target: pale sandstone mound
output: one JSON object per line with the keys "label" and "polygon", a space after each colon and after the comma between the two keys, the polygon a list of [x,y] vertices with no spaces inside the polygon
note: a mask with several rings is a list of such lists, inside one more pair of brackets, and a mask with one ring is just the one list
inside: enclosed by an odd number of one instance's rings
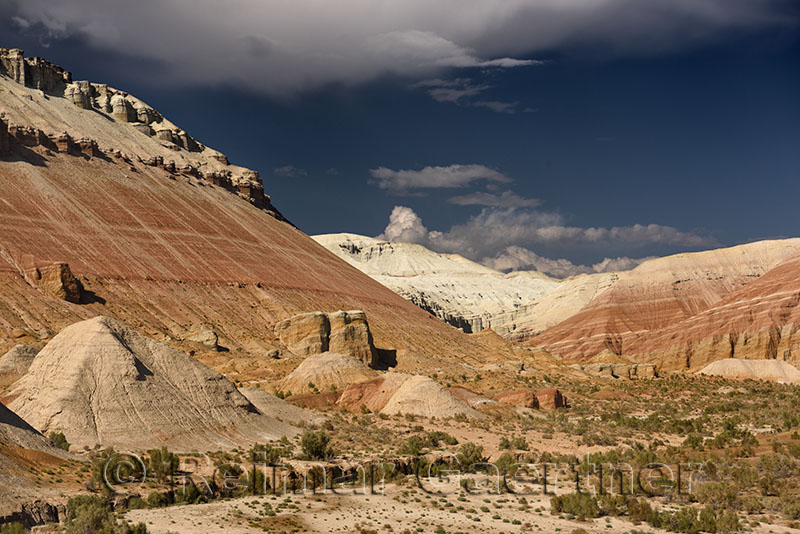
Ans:
{"label": "pale sandstone mound", "polygon": [[378,373],[370,368],[361,361],[350,356],[332,352],[327,352],[310,356],[288,375],[278,383],[278,389],[286,394],[299,395],[313,393],[325,393],[344,389],[348,385],[366,381],[377,377]]}
{"label": "pale sandstone mound", "polygon": [[[659,330],[671,328],[684,321],[690,322],[704,312],[722,304],[727,296],[743,290],[780,264],[800,251],[800,238],[771,241],[763,241],[727,248],[695,253],[680,254],[647,261],[620,276],[618,281],[597,296],[578,313],[537,336],[527,339],[528,344],[543,346],[567,359],[586,360],[607,349],[616,354],[631,357],[657,348],[647,340],[656,337]],[[660,341],[670,345],[694,341],[686,336],[687,324]],[[697,330],[691,336],[698,341],[708,336]],[[745,306],[735,311],[745,318],[749,312]],[[709,324],[704,328],[715,329],[721,323]]]}
{"label": "pale sandstone mound", "polygon": [[323,415],[307,410],[298,407],[275,396],[259,388],[241,388],[239,391],[262,413],[267,414],[281,421],[296,425],[304,426],[309,425],[321,425],[327,418]]}
{"label": "pale sandstone mound", "polygon": [[202,450],[223,448],[296,434],[296,428],[261,413],[226,379],[189,356],[139,334],[118,322],[105,317],[98,317],[69,326],[58,334],[35,358],[27,374],[14,385],[10,394],[17,397],[8,406],[41,432],[62,431],[70,443],[78,447],[100,445],[131,449],[163,446]]}
{"label": "pale sandstone mound", "polygon": [[0,358],[0,387],[9,385],[25,374],[39,351],[36,347],[20,344],[18,344]]}
{"label": "pale sandstone mound", "polygon": [[560,281],[537,272],[524,272],[505,274],[474,262],[455,254],[440,254],[417,244],[393,242],[352,234],[328,234],[311,237],[344,260],[405,298],[448,323],[467,332],[477,332],[488,327],[504,334],[527,314],[536,299],[559,286]]}
{"label": "pale sandstone mound", "polygon": [[380,413],[390,415],[407,414],[425,417],[445,418],[460,415],[471,417],[483,417],[480,413],[459,401],[439,383],[426,376],[410,376],[403,382],[380,411]]}
{"label": "pale sandstone mound", "polygon": [[332,352],[349,355],[360,360],[370,367],[375,366],[377,362],[377,352],[375,348],[366,315],[363,311],[355,310],[351,311],[339,311],[331,313],[314,312],[296,315],[280,322],[275,326],[276,334],[282,343],[294,354],[306,356],[326,352]]}
{"label": "pale sandstone mound", "polygon": [[729,378],[764,380],[782,383],[800,384],[800,369],[782,360],[746,360],[731,358],[727,358],[713,362],[700,370],[699,374]]}
{"label": "pale sandstone mound", "polygon": [[[344,389],[336,403],[339,408],[347,411],[356,412],[364,409],[389,415],[406,414],[424,417],[451,417],[462,414],[471,417],[483,416],[472,408],[461,393],[465,400],[460,399],[440,384],[425,376],[389,372],[369,381],[353,384]],[[478,395],[472,394],[478,399]],[[482,398],[486,402],[492,402]]]}

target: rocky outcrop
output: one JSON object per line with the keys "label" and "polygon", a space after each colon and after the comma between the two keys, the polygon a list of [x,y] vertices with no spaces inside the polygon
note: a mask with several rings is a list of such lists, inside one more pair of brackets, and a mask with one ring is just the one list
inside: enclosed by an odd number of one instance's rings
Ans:
{"label": "rocky outcrop", "polygon": [[34,358],[40,350],[35,347],[21,344],[18,344],[0,358],[0,387],[7,386],[17,380],[27,372]]}
{"label": "rocky outcrop", "polygon": [[277,338],[293,353],[304,356],[327,352],[329,347],[330,329],[330,322],[327,315],[321,312],[311,312],[293,316],[276,324],[275,331]]}
{"label": "rocky outcrop", "polygon": [[206,367],[193,358],[139,334],[118,322],[104,316],[71,325],[58,334],[35,358],[27,374],[16,383],[10,393],[15,399],[8,406],[41,432],[62,431],[73,446],[79,447],[96,445],[143,449],[163,446],[206,450],[265,441],[295,434],[296,428],[259,412],[226,378]]}
{"label": "rocky outcrop", "polygon": [[9,143],[8,126],[3,117],[0,117],[0,157],[8,156],[9,150]]}
{"label": "rocky outcrop", "polygon": [[[140,149],[132,158],[127,155],[124,159],[142,161],[154,156],[153,150],[175,152],[194,156],[186,158],[193,164],[180,163],[175,167],[183,169],[188,166],[194,169],[192,176],[211,181],[211,174],[221,173],[226,176],[224,187],[262,209],[269,211],[283,221],[283,216],[272,206],[269,197],[264,194],[263,183],[256,172],[231,165],[225,157],[201,144],[186,132],[170,122],[154,109],[132,95],[107,86],[86,81],[72,81],[70,73],[40,58],[26,58],[20,49],[0,49],[0,74],[23,86],[43,91],[57,97],[61,96],[80,110],[97,111],[92,115],[69,118],[63,116],[63,110],[56,105],[52,114],[32,125],[35,112],[52,107],[54,102],[35,92],[21,97],[35,101],[39,106],[34,108],[26,105],[19,106],[19,114],[14,117],[17,124],[10,138],[23,146],[42,146],[54,151],[73,153],[68,139],[55,139],[62,135],[50,131],[54,117],[62,117],[73,138],[79,138],[74,155],[84,154],[91,157],[114,153],[119,148],[105,146],[97,140],[107,142],[103,134],[108,133],[108,124],[95,121],[100,117],[131,126],[139,132],[154,139],[144,153]],[[0,134],[0,157],[7,153],[11,146],[5,148]],[[196,169],[206,167],[202,173]],[[46,125],[48,132],[41,129]]]}
{"label": "rocky outcrop", "polygon": [[208,327],[202,327],[197,330],[191,332],[183,339],[187,342],[199,344],[208,349],[216,351],[220,349],[219,344],[219,336],[214,330]]}
{"label": "rocky outcrop", "polygon": [[540,407],[537,395],[533,390],[516,390],[514,391],[505,392],[495,396],[494,399],[498,402],[515,406],[536,409]]}
{"label": "rocky outcrop", "polygon": [[53,297],[75,303],[80,303],[82,298],[83,290],[82,284],[72,273],[68,264],[61,262],[49,265],[39,266],[28,269],[23,272],[26,281],[36,288]]}
{"label": "rocky outcrop", "polygon": [[632,364],[610,363],[589,363],[584,365],[576,364],[571,365],[571,367],[582,371],[592,376],[633,380],[638,379],[646,379],[655,378],[658,376],[656,364]]}
{"label": "rocky outcrop", "polygon": [[363,311],[338,311],[327,315],[330,323],[330,334],[328,344],[328,350],[341,353],[348,354],[360,360],[370,367],[374,367],[377,363],[377,354],[366,315]]}
{"label": "rocky outcrop", "polygon": [[37,499],[36,501],[23,503],[17,512],[14,512],[5,516],[0,516],[0,524],[15,523],[19,523],[28,529],[32,529],[38,526],[62,522],[67,519],[67,513],[66,506],[62,504],[51,504]]}
{"label": "rocky outcrop", "polygon": [[362,361],[368,366],[373,367],[377,364],[377,352],[375,348],[366,315],[363,311],[339,311],[331,313],[315,312],[295,315],[278,323],[275,328],[276,336],[294,354],[305,356],[329,351],[349,355]]}
{"label": "rocky outcrop", "polygon": [[567,400],[558,389],[547,389],[547,390],[536,391],[536,397],[540,408],[544,410],[552,410],[567,407]]}
{"label": "rocky outcrop", "polygon": [[9,77],[21,85],[47,92],[52,92],[63,90],[66,85],[71,82],[71,74],[63,69],[39,57],[25,58],[23,50],[0,48],[0,73]]}

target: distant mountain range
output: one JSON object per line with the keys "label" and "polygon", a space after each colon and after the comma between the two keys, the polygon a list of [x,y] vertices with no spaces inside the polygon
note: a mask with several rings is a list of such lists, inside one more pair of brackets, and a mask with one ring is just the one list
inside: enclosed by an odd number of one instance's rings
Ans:
{"label": "distant mountain range", "polygon": [[397,243],[351,234],[328,234],[313,238],[349,263],[406,298],[449,323],[471,333],[490,327],[505,338],[528,345],[540,346],[568,360],[588,360],[605,350],[643,362],[655,362],[665,369],[695,369],[717,359],[732,357],[800,360],[800,342],[794,325],[800,324],[800,239],[772,240],[695,253],[678,254],[646,261],[629,271],[583,275],[560,280],[532,271],[503,274],[453,254],[439,254],[416,244]]}

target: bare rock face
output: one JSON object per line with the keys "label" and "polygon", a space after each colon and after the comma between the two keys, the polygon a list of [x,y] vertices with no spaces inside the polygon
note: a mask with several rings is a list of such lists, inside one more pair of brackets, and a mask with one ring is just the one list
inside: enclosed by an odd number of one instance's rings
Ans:
{"label": "bare rock face", "polygon": [[493,398],[498,402],[515,406],[535,409],[539,409],[539,401],[535,392],[531,390],[517,390],[498,394]]}
{"label": "bare rock face", "polygon": [[201,328],[190,333],[184,340],[202,345],[207,348],[213,350],[219,350],[219,344],[218,346],[219,339],[218,334],[212,329],[208,327],[201,327]]}
{"label": "bare rock face", "polygon": [[631,366],[630,375],[631,379],[650,379],[658,377],[657,366],[654,364],[636,364]]}
{"label": "bare rock face", "polygon": [[24,52],[20,49],[0,49],[0,68],[3,73],[21,85],[26,85],[26,65],[24,59]]}
{"label": "bare rock face", "polygon": [[94,95],[94,91],[91,83],[87,81],[79,81],[68,85],[65,91],[65,97],[72,101],[73,104],[82,109],[93,109],[92,99]]}
{"label": "bare rock face", "polygon": [[138,118],[138,114],[134,108],[132,103],[121,94],[115,94],[110,101],[112,109],[112,116],[117,120],[123,122],[137,122]]}
{"label": "bare rock face", "polygon": [[59,262],[54,264],[41,267],[34,267],[24,271],[24,277],[31,285],[53,297],[75,303],[80,303],[83,290],[82,284],[72,273],[68,264]]}
{"label": "bare rock face", "polygon": [[9,151],[8,126],[3,118],[0,118],[0,157],[7,155]]}
{"label": "bare rock face", "polygon": [[15,384],[10,393],[15,399],[8,406],[41,432],[62,431],[70,443],[78,447],[100,445],[127,448],[152,448],[164,445],[179,448],[206,450],[265,441],[296,434],[298,429],[259,412],[227,379],[189,356],[139,334],[118,322],[105,317],[98,317],[71,325],[58,334],[35,358],[27,374]]}
{"label": "bare rock face", "polygon": [[70,73],[55,65],[41,58],[25,58],[23,50],[0,48],[0,74],[5,74],[21,85],[47,92],[52,92],[63,88],[67,84],[71,82],[71,77]]}
{"label": "bare rock face", "polygon": [[326,314],[319,312],[310,312],[312,313],[299,314],[282,321],[275,326],[276,337],[293,353],[305,356],[327,352],[329,347],[330,329],[330,322]]}
{"label": "bare rock face", "polygon": [[536,392],[536,396],[538,401],[539,407],[544,410],[552,410],[560,408],[565,408],[567,405],[566,397],[564,397],[558,389],[549,389]]}
{"label": "bare rock face", "polygon": [[535,306],[534,301],[560,285],[559,281],[535,272],[504,274],[454,254],[439,254],[418,244],[389,242],[374,238],[352,234],[329,234],[313,236],[315,240],[341,258],[421,308],[464,332],[471,333],[491,328],[502,334],[509,333]]}
{"label": "bare rock face", "polygon": [[22,344],[18,344],[0,358],[0,387],[9,385],[17,380],[27,372],[34,358],[40,350],[35,347]]}
{"label": "bare rock face", "polygon": [[377,362],[377,352],[374,346],[366,315],[363,311],[339,311],[328,314],[319,312],[299,314],[278,323],[275,330],[277,336],[294,354],[306,356],[329,351],[349,355],[362,361],[368,366],[373,367]]}
{"label": "bare rock face", "polygon": [[361,311],[339,311],[327,315],[330,322],[329,351],[348,354],[359,359],[368,366],[373,367],[377,364],[377,355],[365,313]]}

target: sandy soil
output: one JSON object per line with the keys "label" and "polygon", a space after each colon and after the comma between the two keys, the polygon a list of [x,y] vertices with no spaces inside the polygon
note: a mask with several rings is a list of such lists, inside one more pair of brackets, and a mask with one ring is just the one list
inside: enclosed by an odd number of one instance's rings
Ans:
{"label": "sandy soil", "polygon": [[[150,533],[159,534],[182,532],[214,532],[220,530],[233,534],[257,532],[368,532],[373,531],[396,532],[434,532],[440,526],[447,532],[481,533],[528,532],[571,532],[577,528],[583,528],[588,532],[626,532],[635,528],[643,532],[660,532],[645,525],[634,526],[628,522],[614,518],[581,522],[550,515],[549,497],[539,496],[527,497],[528,505],[524,508],[513,495],[487,495],[469,496],[462,502],[456,494],[441,497],[426,494],[419,490],[387,486],[385,495],[297,495],[289,497],[251,497],[216,503],[127,512],[125,518],[133,522],[145,522]],[[264,505],[268,502],[273,509],[283,502],[288,506],[274,517],[264,516]]]}

